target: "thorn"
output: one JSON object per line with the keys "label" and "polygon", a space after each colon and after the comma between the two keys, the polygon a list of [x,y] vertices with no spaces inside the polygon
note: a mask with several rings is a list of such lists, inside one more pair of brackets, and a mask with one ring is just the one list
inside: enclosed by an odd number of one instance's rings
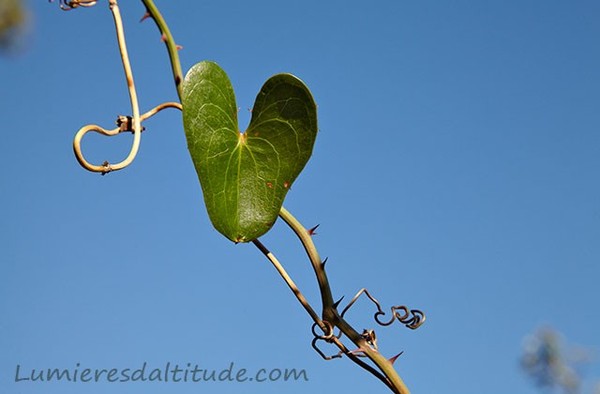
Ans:
{"label": "thorn", "polygon": [[142,22],[151,17],[150,13],[147,10],[144,15],[142,17],[139,22],[141,23]]}
{"label": "thorn", "polygon": [[392,364],[393,365],[398,358],[399,356],[403,354],[403,351],[401,351],[401,352],[387,360]]}
{"label": "thorn", "polygon": [[337,308],[343,299],[344,297],[343,295],[338,301],[334,302],[333,306],[336,310]]}
{"label": "thorn", "polygon": [[183,49],[183,46],[179,45],[176,45],[176,50],[178,51]]}
{"label": "thorn", "polygon": [[307,230],[309,235],[312,236],[317,235],[316,230],[320,225],[321,224],[317,224],[317,225],[308,230]]}
{"label": "thorn", "polygon": [[167,38],[165,34],[163,34],[165,33],[161,34],[161,40],[162,42],[166,42]]}
{"label": "thorn", "polygon": [[327,264],[328,258],[328,257],[326,257],[321,263],[321,267],[323,267],[324,269],[326,262]]}

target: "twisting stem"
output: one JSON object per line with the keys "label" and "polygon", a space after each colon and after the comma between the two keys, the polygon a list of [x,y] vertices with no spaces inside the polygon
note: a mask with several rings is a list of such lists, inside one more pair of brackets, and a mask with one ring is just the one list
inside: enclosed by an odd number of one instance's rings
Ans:
{"label": "twisting stem", "polygon": [[[140,117],[139,105],[127,49],[122,20],[117,2],[117,0],[109,0],[109,7],[112,13],[115,24],[118,44],[126,79],[132,110],[131,126],[126,130],[121,127],[109,130],[96,125],[86,125],[77,132],[73,142],[73,148],[78,162],[87,170],[104,174],[125,168],[133,162],[140,147],[142,130],[141,123],[146,117],[150,117],[166,107],[178,107],[181,111],[181,105],[177,103],[166,103],[158,106]],[[101,165],[94,165],[85,160],[81,148],[81,141],[84,135],[90,131],[94,131],[109,136],[118,134],[123,131],[133,131],[134,137],[128,156],[119,163],[113,164],[105,162]],[[171,62],[176,88],[181,101],[181,91],[182,73],[176,44],[165,21],[152,0],[141,0],[147,9],[148,15],[152,17],[161,32],[163,39],[166,44]],[[64,6],[61,1],[61,9],[71,9],[81,6],[92,6],[97,2],[89,0],[67,1]]]}
{"label": "twisting stem", "polygon": [[183,80],[183,76],[178,51],[179,48],[176,44],[168,26],[155,4],[153,0],[142,0],[142,2],[145,6],[149,16],[154,20],[162,36],[162,38],[166,45],[170,60],[174,81],[180,101],[182,98],[182,89],[181,84]]}
{"label": "twisting stem", "polygon": [[116,164],[111,165],[107,163],[101,172],[106,173],[112,171],[119,170],[131,164],[138,152],[141,139],[141,125],[138,100],[127,50],[126,43],[122,21],[119,9],[116,0],[109,0],[109,7],[112,12],[117,34],[117,38],[128,89],[129,93],[132,110],[132,127],[134,136],[131,149],[126,159]]}
{"label": "twisting stem", "polygon": [[[82,167],[90,171],[102,173],[104,174],[110,171],[110,167],[114,170],[107,162],[101,165],[95,165],[88,162],[85,158],[82,151],[81,142],[84,136],[89,132],[96,132],[106,136],[113,136],[126,131],[133,131],[133,126],[130,122],[131,118],[123,117],[119,117],[118,123],[118,127],[111,129],[105,129],[100,126],[92,124],[84,126],[78,130],[73,141],[73,148],[76,158]],[[140,116],[140,122],[142,122],[166,108],[176,108],[180,110],[182,109],[181,103],[173,102],[166,102],[155,107]],[[126,121],[124,124],[119,122],[124,118]]]}

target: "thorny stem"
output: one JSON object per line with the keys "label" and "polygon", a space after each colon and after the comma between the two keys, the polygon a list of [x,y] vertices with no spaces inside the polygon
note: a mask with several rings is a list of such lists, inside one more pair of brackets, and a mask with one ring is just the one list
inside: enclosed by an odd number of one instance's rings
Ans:
{"label": "thorny stem", "polygon": [[[312,236],[298,220],[288,211],[283,207],[282,207],[279,215],[294,231],[303,245],[316,275],[321,295],[323,311],[324,314],[328,313],[329,309],[334,303],[333,298],[325,270],[323,269],[324,265],[312,240]],[[332,320],[332,316],[328,316],[324,315],[323,318],[328,321]]]}
{"label": "thorny stem", "polygon": [[401,394],[409,392],[407,391],[401,391],[395,388],[388,378],[372,367],[361,360],[354,354],[346,348],[346,346],[333,334],[333,327],[329,322],[321,320],[308,302],[295,283],[287,273],[285,269],[271,251],[269,250],[257,239],[252,242],[271,262],[292,291],[298,300],[313,320],[323,331],[332,343],[333,343],[340,349],[342,354],[346,354],[352,361],[371,373],[389,387],[393,392]]}
{"label": "thorny stem", "polygon": [[180,101],[182,98],[182,88],[181,84],[183,80],[183,76],[178,51],[179,47],[175,43],[174,39],[167,24],[155,4],[153,0],[142,0],[150,17],[154,20],[158,28],[162,35],[162,38],[166,45],[170,60],[174,81]]}
{"label": "thorny stem", "polygon": [[347,336],[380,370],[386,377],[385,383],[395,392],[399,394],[409,394],[410,392],[394,368],[392,362],[371,347],[363,337],[348,323],[340,316],[334,304],[326,272],[318,254],[311,235],[303,225],[288,211],[283,206],[280,212],[280,216],[288,225],[298,237],[303,245],[310,260],[316,275],[323,302],[323,319],[339,328],[343,334]]}

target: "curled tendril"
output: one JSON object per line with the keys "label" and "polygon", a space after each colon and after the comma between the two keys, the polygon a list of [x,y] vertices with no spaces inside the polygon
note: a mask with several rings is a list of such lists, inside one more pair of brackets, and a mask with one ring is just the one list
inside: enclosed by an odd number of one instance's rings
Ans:
{"label": "curled tendril", "polygon": [[331,342],[334,336],[334,330],[332,324],[325,320],[321,320],[326,329],[323,335],[321,335],[316,332],[316,328],[320,326],[316,323],[314,323],[311,327],[311,331],[314,337],[323,340],[330,342]]}
{"label": "curled tendril", "polygon": [[[392,324],[394,320],[398,320],[407,327],[414,330],[420,327],[424,322],[426,318],[423,312],[419,310],[415,309],[410,310],[410,312],[406,306],[391,306],[392,318],[387,322],[383,322],[379,320],[379,317],[385,315],[384,311],[379,311],[375,313],[374,317],[378,324],[385,326]],[[398,312],[400,309],[403,313],[401,314]]]}
{"label": "curled tendril", "polygon": [[377,323],[383,326],[387,326],[391,324],[396,320],[405,325],[406,327],[414,330],[420,327],[425,322],[426,316],[422,311],[415,309],[410,310],[405,306],[392,306],[391,308],[392,318],[388,321],[383,321],[379,318],[386,314],[381,307],[380,303],[370,294],[366,288],[364,288],[359,291],[342,311],[340,316],[343,317],[346,313],[363,293],[376,305],[378,311],[374,314],[374,318]]}
{"label": "curled tendril", "polygon": [[[96,0],[60,0],[60,8],[63,10],[67,11],[80,7],[90,7],[94,6],[97,2]],[[50,0],[51,3],[54,0]]]}
{"label": "curled tendril", "polygon": [[[129,154],[126,159],[116,164],[110,164],[106,161],[101,165],[94,165],[89,163],[84,157],[81,147],[82,138],[89,132],[95,132],[107,136],[113,136],[125,132],[133,132],[132,122],[131,117],[119,116],[117,120],[117,128],[108,130],[93,124],[87,125],[81,128],[76,134],[73,143],[73,149],[78,162],[86,169],[93,172],[98,172],[104,175],[109,172],[121,169],[131,164],[137,152],[137,146],[133,144]],[[164,109],[169,108],[173,108],[182,109],[181,104],[174,102],[167,102],[157,106],[140,116],[140,122],[148,119]]]}
{"label": "curled tendril", "polygon": [[324,341],[328,343],[332,343],[337,338],[334,334],[334,329],[332,325],[327,321],[324,320],[322,321],[326,328],[321,336],[316,330],[319,326],[316,322],[311,326],[311,330],[314,337],[312,341],[311,340],[311,345],[316,352],[325,360],[331,360],[337,358],[341,358],[344,352],[340,350],[338,353],[330,356],[328,356],[316,345],[320,341]]}
{"label": "curled tendril", "polygon": [[[316,332],[316,328],[320,326],[316,323],[311,326],[311,330],[314,337],[310,344],[316,352],[325,360],[330,360],[340,358],[344,355],[355,358],[358,357],[366,357],[362,349],[357,349],[350,351],[344,347],[335,354],[327,356],[317,345],[319,341],[323,341],[327,343],[334,343],[339,344],[339,340],[342,334],[341,332],[337,335],[335,335],[333,326],[328,321],[322,320],[323,324],[325,325],[326,329],[323,336]],[[376,336],[374,331],[365,329],[361,335],[361,336],[373,349],[377,350],[377,343]]]}
{"label": "curled tendril", "polygon": [[324,353],[317,345],[318,341],[323,340],[320,338],[316,337],[311,341],[311,345],[316,352],[325,360],[329,361],[337,358],[341,358],[344,353],[341,349],[338,353],[329,356]]}

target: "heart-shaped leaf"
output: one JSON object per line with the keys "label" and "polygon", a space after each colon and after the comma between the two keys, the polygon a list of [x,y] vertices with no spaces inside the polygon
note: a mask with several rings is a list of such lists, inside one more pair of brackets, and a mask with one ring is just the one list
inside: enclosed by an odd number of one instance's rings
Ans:
{"label": "heart-shaped leaf", "polygon": [[243,134],[238,130],[237,109],[233,88],[227,75],[216,63],[204,61],[193,66],[187,74],[183,83],[183,120],[188,145],[202,188],[205,202],[210,219],[217,230],[234,242],[246,242],[254,240],[268,231],[273,225],[281,208],[285,196],[311,155],[318,128],[317,124],[316,105],[309,90],[301,80],[290,74],[278,74],[267,80],[256,98],[249,127]]}

